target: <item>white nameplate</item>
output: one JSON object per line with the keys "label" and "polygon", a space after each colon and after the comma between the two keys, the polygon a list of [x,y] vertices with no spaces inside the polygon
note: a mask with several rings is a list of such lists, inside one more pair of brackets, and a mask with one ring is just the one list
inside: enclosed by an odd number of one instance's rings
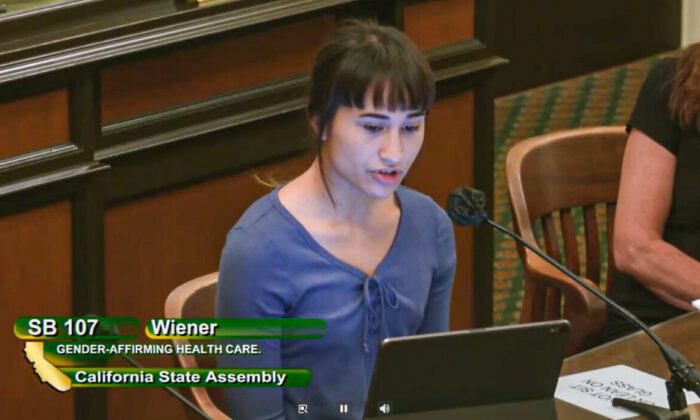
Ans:
{"label": "white nameplate", "polygon": [[700,299],[699,299],[692,301],[692,305],[699,311],[700,311]]}
{"label": "white nameplate", "polygon": [[[618,365],[609,367],[561,377],[559,378],[554,397],[611,419],[623,419],[638,416],[638,414],[624,408],[611,406],[613,398],[622,398],[668,408],[665,380],[625,365]],[[689,406],[700,401],[694,393],[685,392]]]}

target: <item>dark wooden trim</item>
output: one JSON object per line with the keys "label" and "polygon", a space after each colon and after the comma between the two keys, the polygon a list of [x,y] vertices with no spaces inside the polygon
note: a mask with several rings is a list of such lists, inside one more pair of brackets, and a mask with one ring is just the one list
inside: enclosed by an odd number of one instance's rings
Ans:
{"label": "dark wooden trim", "polygon": [[94,150],[96,141],[100,136],[101,132],[100,103],[100,95],[99,76],[96,70],[90,68],[86,68],[78,75],[80,75],[69,91],[70,129],[72,143],[78,145],[85,153],[87,158],[91,160]]}
{"label": "dark wooden trim", "polygon": [[[99,123],[99,114],[95,115],[95,105],[98,98],[94,97],[95,92],[93,84],[95,80],[91,73],[83,74],[81,72],[70,74],[63,72],[18,81],[7,85],[0,86],[0,101],[8,102],[40,95],[58,90],[65,89],[68,97],[67,109],[68,113],[69,138],[68,143],[56,145],[0,160],[0,185],[8,184],[34,176],[51,172],[92,160],[92,152],[94,145],[94,136],[87,141],[86,130],[95,130],[90,125]],[[91,107],[84,106],[85,103],[94,103]]]}
{"label": "dark wooden trim", "polygon": [[352,17],[373,19],[383,24],[390,25],[403,30],[403,0],[363,0],[337,9],[336,18],[339,21],[343,19]]}
{"label": "dark wooden trim", "polygon": [[[104,203],[98,190],[95,178],[91,177],[86,187],[82,189],[72,198],[72,247],[73,291],[73,313],[77,315],[90,314],[105,315],[104,230]],[[71,92],[71,129],[73,141],[85,149],[88,158],[92,159],[96,143],[101,136],[100,78],[97,69],[85,66]],[[103,389],[84,389],[76,393],[74,403],[76,420],[87,420],[97,418],[108,418],[107,391]]]}
{"label": "dark wooden trim", "polygon": [[479,60],[486,57],[487,46],[477,38],[472,39],[464,40],[453,43],[440,46],[427,51],[425,55],[431,65],[433,71],[438,71],[453,66]]}
{"label": "dark wooden trim", "polygon": [[475,0],[474,21],[474,31],[475,37],[482,41],[491,51],[493,50],[495,35],[495,17],[492,0]]}
{"label": "dark wooden trim", "polygon": [[76,81],[76,76],[67,72],[59,72],[41,76],[18,80],[4,85],[0,85],[0,102],[8,102],[40,95],[54,91],[65,89],[70,94],[71,87]]}
{"label": "dark wooden trim", "polygon": [[6,24],[9,22],[22,19],[26,19],[60,11],[66,11],[76,7],[80,7],[104,0],[76,0],[66,1],[55,4],[49,4],[30,9],[14,12],[7,14],[0,15],[0,24]]}
{"label": "dark wooden trim", "polygon": [[438,97],[449,95],[463,91],[473,89],[490,80],[493,76],[493,71],[509,62],[501,57],[493,56],[478,61],[447,69],[435,73],[437,78],[436,89],[436,93]]}
{"label": "dark wooden trim", "polygon": [[435,76],[438,83],[445,80],[466,76],[471,76],[471,79],[477,82],[476,78],[478,74],[483,77],[483,72],[492,70],[508,63],[508,61],[500,57],[492,56],[483,59],[448,68],[435,71]]}
{"label": "dark wooden trim", "polygon": [[404,0],[392,0],[388,1],[384,0],[379,0],[377,6],[377,20],[382,23],[393,26],[402,31],[404,30]]}
{"label": "dark wooden trim", "polygon": [[[72,243],[73,297],[73,314],[79,316],[88,314],[105,315],[104,230],[104,205],[95,186],[95,181],[91,180],[87,186],[76,194],[72,201]],[[108,418],[107,393],[105,389],[85,389],[76,391],[74,402],[76,420],[87,420],[99,418]]]}
{"label": "dark wooden trim", "polygon": [[[188,49],[194,49],[205,46],[209,46],[219,41],[246,36],[267,31],[284,25],[307,21],[316,18],[324,16],[337,16],[337,11],[345,6],[341,5],[324,8],[312,9],[300,14],[289,14],[274,20],[266,20],[251,22],[240,22],[241,25],[230,30],[218,31],[213,31],[197,37],[184,39],[180,42],[168,43],[148,47],[140,50],[112,56],[99,60],[99,66],[106,67],[117,64],[121,65],[146,59],[178,52]],[[209,4],[201,10],[208,10],[214,6]],[[258,3],[264,3],[266,0],[257,0]],[[359,1],[361,0],[344,0],[348,2]],[[146,38],[151,35],[145,34]]]}
{"label": "dark wooden trim", "polygon": [[[299,75],[241,91],[223,95],[105,125],[103,129],[103,138],[100,143],[103,148],[96,152],[96,159],[101,160],[108,159],[180,141],[187,141],[196,136],[230,128],[284,113],[300,111],[305,108],[308,76]],[[469,40],[429,51],[426,55],[432,65],[435,69],[439,91],[446,93],[466,89],[481,82],[494,69],[506,61],[498,57],[484,55],[486,48],[477,40]]]}
{"label": "dark wooden trim", "polygon": [[[104,205],[94,177],[90,177],[87,186],[74,196],[72,205],[73,219],[73,269],[74,313],[79,315],[85,313],[104,314],[104,243],[103,239]],[[71,129],[74,142],[84,147],[87,153],[92,157],[95,143],[101,134],[100,113],[100,96],[99,75],[95,69],[86,67],[71,92]],[[87,165],[83,170],[91,174],[107,170],[108,166],[100,162]]]}
{"label": "dark wooden trim", "polygon": [[12,183],[20,182],[25,179],[37,175],[55,171],[70,166],[85,162],[85,151],[73,144],[63,144],[32,152],[0,160],[0,187]]}
{"label": "dark wooden trim", "polygon": [[9,185],[0,186],[0,200],[4,200],[8,196],[65,181],[90,175],[108,169],[108,166],[99,162],[90,162],[87,163],[40,175],[20,180]]}
{"label": "dark wooden trim", "polygon": [[113,167],[108,176],[102,177],[100,189],[105,195],[104,199],[109,202],[151,193],[178,185],[194,182],[220,174],[233,172],[308,151],[311,144],[305,110],[289,111],[264,119],[258,119],[224,130],[203,131],[186,137],[188,141],[178,141],[166,148],[155,148],[156,144],[140,144],[137,149],[127,151],[110,149],[97,152],[97,158]]}
{"label": "dark wooden trim", "polygon": [[[74,144],[61,144],[36,151],[25,153],[0,160],[0,172],[4,172],[12,170],[16,168],[29,165],[35,163],[42,162],[60,157],[70,156],[78,153],[82,154],[83,150]],[[0,178],[0,184],[2,184],[2,178]]]}
{"label": "dark wooden trim", "polygon": [[[494,181],[494,103],[493,74],[492,70],[508,63],[505,59],[493,55],[492,49],[494,37],[493,7],[489,0],[475,0],[475,37],[483,42],[483,53],[488,57],[481,59],[493,63],[488,70],[488,76],[481,80],[474,91],[474,156],[478,157],[474,162],[474,173],[475,187],[486,194],[486,211],[488,215],[493,215]],[[474,234],[473,301],[473,321],[475,327],[486,327],[493,325],[493,240],[494,230],[487,226],[476,227]]]}
{"label": "dark wooden trim", "polygon": [[465,75],[475,76],[475,74],[485,70],[490,70],[502,65],[507,64],[507,60],[493,54],[490,48],[478,38],[470,39],[444,45],[430,50],[426,52],[426,57],[430,63],[432,68],[436,75],[436,80],[439,81]]}
{"label": "dark wooden trim", "polygon": [[78,191],[84,188],[87,181],[90,177],[109,168],[107,165],[97,162],[88,163],[19,181],[11,185],[0,187],[0,217],[45,205],[57,201],[70,199]]}
{"label": "dark wooden trim", "polygon": [[489,48],[478,39],[474,38],[442,46],[428,51],[426,56],[432,67],[435,75],[437,92],[438,96],[448,95],[458,92],[471,89],[489,80],[492,76],[494,70],[508,63],[508,61],[500,57],[493,55]]}
{"label": "dark wooden trim", "polygon": [[180,142],[203,141],[202,138],[216,136],[220,133],[246,124],[268,119],[274,119],[275,115],[286,114],[305,109],[305,100],[293,100],[280,103],[267,108],[213,120],[190,126],[184,127],[142,138],[135,142],[127,143],[103,149],[96,152],[96,159],[104,161],[134,153],[139,153],[162,146]]}
{"label": "dark wooden trim", "polygon": [[[0,55],[0,84],[37,75],[120,57],[169,46],[213,35],[226,33],[244,28],[271,22],[278,24],[285,19],[302,16],[352,2],[358,0],[271,0],[245,8],[239,8],[214,14],[211,13],[236,4],[223,4],[218,8],[195,10],[188,14],[203,15],[195,18],[191,16],[186,20],[188,13],[175,14],[148,21],[122,25],[112,31],[106,30],[96,39],[94,34],[85,34],[85,43],[71,46],[55,45],[49,50],[32,53],[31,49],[23,55],[14,52],[4,59]],[[68,40],[75,44],[76,39]],[[47,48],[45,44],[39,48]]]}
{"label": "dark wooden trim", "polygon": [[[474,91],[474,158],[474,178],[475,188],[484,192],[486,196],[486,214],[493,215],[494,181],[494,118],[493,83],[489,81],[477,87]],[[480,226],[475,229],[474,236],[473,295],[473,318],[475,327],[485,327],[493,324],[493,230],[488,226]]]}
{"label": "dark wooden trim", "polygon": [[[103,127],[103,139],[99,144],[109,148],[98,152],[98,158],[107,158],[140,148],[149,148],[161,144],[165,144],[187,137],[188,133],[199,133],[228,128],[248,122],[273,116],[281,112],[289,112],[305,108],[305,99],[308,77],[299,75],[252,88],[199,101],[167,109],[162,111],[108,124]],[[130,140],[136,140],[139,144],[124,146],[115,146]]]}

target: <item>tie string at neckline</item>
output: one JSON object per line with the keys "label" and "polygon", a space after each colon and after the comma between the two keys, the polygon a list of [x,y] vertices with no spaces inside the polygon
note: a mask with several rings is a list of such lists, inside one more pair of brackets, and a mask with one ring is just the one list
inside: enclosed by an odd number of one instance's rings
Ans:
{"label": "tie string at neckline", "polygon": [[[399,305],[397,293],[391,284],[382,280],[376,276],[368,276],[365,280],[363,287],[364,301],[366,311],[364,323],[363,340],[362,346],[366,354],[370,352],[368,340],[370,325],[371,320],[379,318],[381,323],[379,340],[385,338],[387,331],[385,315],[385,305],[387,305],[392,309],[396,309]],[[370,288],[371,285],[375,285],[377,293],[371,293]],[[378,295],[379,299],[375,299]]]}

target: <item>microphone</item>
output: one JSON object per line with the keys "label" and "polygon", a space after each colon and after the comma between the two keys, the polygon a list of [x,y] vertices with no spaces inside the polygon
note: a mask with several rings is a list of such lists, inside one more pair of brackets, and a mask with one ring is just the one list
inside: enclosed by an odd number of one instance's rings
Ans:
{"label": "microphone", "polygon": [[[447,214],[456,225],[476,226],[484,222],[511,237],[516,241],[534,252],[543,259],[610,306],[630,322],[645,332],[658,346],[667,364],[671,377],[666,383],[668,395],[669,406],[672,411],[684,410],[688,407],[683,388],[695,393],[700,397],[700,374],[695,370],[693,365],[678,352],[666,344],[645,324],[629,311],[619,305],[596,289],[585,282],[565,267],[515,233],[489,219],[484,209],[485,205],[485,194],[481,191],[467,187],[458,187],[447,198]],[[661,408],[641,403],[615,398],[612,404],[632,409],[646,415],[656,416],[650,418],[658,418]]]}
{"label": "microphone", "polygon": [[475,226],[488,219],[487,215],[484,209],[486,204],[485,194],[481,191],[463,186],[456,189],[448,196],[447,205],[447,212],[450,218],[458,225]]}

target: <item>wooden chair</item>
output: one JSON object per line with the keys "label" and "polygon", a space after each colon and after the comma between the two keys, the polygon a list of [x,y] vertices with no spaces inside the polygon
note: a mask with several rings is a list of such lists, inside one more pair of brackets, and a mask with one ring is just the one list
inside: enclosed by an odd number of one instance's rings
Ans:
{"label": "wooden chair", "polygon": [[[177,287],[168,295],[165,305],[165,318],[213,318],[215,314],[215,303],[218,278],[218,271],[191,280]],[[223,406],[220,388],[192,387],[191,391],[197,404],[207,415],[216,420],[230,420],[232,419],[217,407]],[[212,356],[199,358],[191,355],[184,355],[178,354],[177,359],[183,368],[215,367],[216,361]],[[188,344],[190,340],[184,339],[173,339],[174,344]],[[199,417],[186,408],[189,417],[195,419],[201,419]],[[205,343],[205,340],[197,340],[197,344]]]}
{"label": "wooden chair", "polygon": [[[541,223],[543,240],[547,254],[563,264],[555,220],[558,212],[566,267],[577,275],[582,273],[572,208],[582,207],[585,243],[585,281],[599,288],[601,275],[601,252],[596,211],[596,204],[605,204],[607,224],[607,281],[611,282],[615,269],[613,254],[613,227],[623,153],[628,138],[623,126],[582,128],[557,132],[528,139],[517,144],[509,151],[506,161],[506,174],[514,228],[524,239],[539,246],[534,227],[535,221],[539,219]],[[525,278],[525,290],[520,319],[521,323],[533,322],[564,317],[572,324],[568,353],[572,354],[597,344],[600,339],[606,316],[605,303],[594,296],[525,247],[518,245],[518,251],[524,266]]]}

